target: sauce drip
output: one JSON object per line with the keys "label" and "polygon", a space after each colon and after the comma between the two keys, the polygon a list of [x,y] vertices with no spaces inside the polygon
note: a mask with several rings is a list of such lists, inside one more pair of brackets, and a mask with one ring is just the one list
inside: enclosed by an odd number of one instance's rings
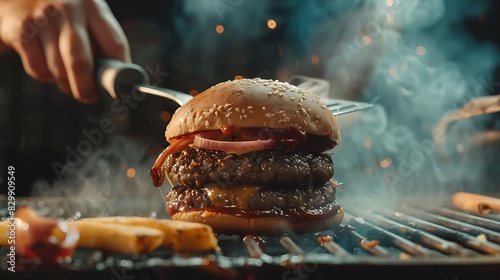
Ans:
{"label": "sauce drip", "polygon": [[153,184],[155,187],[159,187],[163,184],[165,175],[162,166],[168,155],[172,154],[185,148],[193,142],[194,134],[190,134],[192,135],[187,135],[175,140],[165,149],[162,152],[157,158],[153,166],[150,170],[150,174],[152,178]]}

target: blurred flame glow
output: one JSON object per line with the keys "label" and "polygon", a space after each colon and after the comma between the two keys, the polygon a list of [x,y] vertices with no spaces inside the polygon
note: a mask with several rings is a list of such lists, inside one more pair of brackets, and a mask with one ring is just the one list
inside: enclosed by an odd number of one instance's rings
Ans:
{"label": "blurred flame glow", "polygon": [[170,121],[171,117],[171,116],[170,112],[166,111],[162,111],[160,114],[161,121],[162,120],[166,122]]}
{"label": "blurred flame glow", "polygon": [[319,61],[319,56],[316,54],[312,54],[311,57],[311,63],[315,65],[319,65],[320,59]]}
{"label": "blurred flame glow", "polygon": [[397,68],[395,66],[391,65],[389,71],[389,73],[391,77],[395,77],[397,74]]}
{"label": "blurred flame glow", "polygon": [[218,34],[222,34],[224,31],[224,26],[219,24],[219,25],[216,26],[216,29],[215,29]]}
{"label": "blurred flame glow", "polygon": [[367,46],[371,44],[372,40],[373,39],[369,36],[366,35],[362,37],[362,42],[364,45],[368,45]]}
{"label": "blurred flame glow", "polygon": [[392,160],[388,158],[383,160],[380,163],[380,167],[385,168],[389,167],[392,163]]}
{"label": "blurred flame glow", "polygon": [[419,55],[425,55],[426,51],[425,47],[422,46],[418,46],[416,49],[416,53]]}
{"label": "blurred flame glow", "polygon": [[277,25],[276,21],[272,19],[270,19],[267,21],[267,25],[269,29],[275,29]]}
{"label": "blurred flame glow", "polygon": [[135,177],[136,173],[135,169],[133,168],[128,168],[126,172],[128,178],[132,178]]}
{"label": "blurred flame glow", "polygon": [[364,141],[364,144],[365,148],[369,148],[368,149],[372,147],[372,143],[371,140],[367,139]]}

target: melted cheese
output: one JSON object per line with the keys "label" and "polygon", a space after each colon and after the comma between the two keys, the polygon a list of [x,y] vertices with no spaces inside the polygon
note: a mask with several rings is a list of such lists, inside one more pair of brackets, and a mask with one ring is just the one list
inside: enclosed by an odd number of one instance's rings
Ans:
{"label": "melted cheese", "polygon": [[209,185],[204,187],[206,188],[209,199],[215,207],[233,207],[244,210],[248,210],[249,208],[248,203],[250,198],[255,195],[259,193],[260,185],[248,185],[228,186],[222,187],[215,185]]}

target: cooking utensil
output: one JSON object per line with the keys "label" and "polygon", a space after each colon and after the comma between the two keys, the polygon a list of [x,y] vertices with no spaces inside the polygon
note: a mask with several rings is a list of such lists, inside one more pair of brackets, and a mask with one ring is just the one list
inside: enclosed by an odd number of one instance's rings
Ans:
{"label": "cooking utensil", "polygon": [[[127,95],[133,93],[141,93],[151,95],[159,96],[171,101],[178,107],[183,105],[191,99],[191,95],[170,89],[154,86],[150,84],[149,77],[145,69],[138,65],[131,63],[125,63],[117,60],[107,59],[99,59],[96,64],[96,73],[99,91],[103,94],[109,95],[114,99],[118,98],[122,95]],[[366,109],[373,107],[373,104],[338,99],[322,98],[323,102],[334,115],[340,115]]]}
{"label": "cooking utensil", "polygon": [[445,115],[436,126],[435,129],[441,133],[445,131],[451,123],[456,122],[470,118],[474,117],[493,113],[500,112],[500,94],[495,96],[485,96],[477,97],[473,98],[463,106],[457,110],[451,112]]}

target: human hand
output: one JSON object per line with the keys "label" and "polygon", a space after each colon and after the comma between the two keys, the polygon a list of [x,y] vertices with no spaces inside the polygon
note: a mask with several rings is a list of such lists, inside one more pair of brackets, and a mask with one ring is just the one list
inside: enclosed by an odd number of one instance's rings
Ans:
{"label": "human hand", "polygon": [[0,51],[3,45],[13,49],[19,54],[26,73],[33,78],[43,82],[56,83],[63,92],[72,94],[76,100],[86,103],[90,103],[98,99],[93,72],[94,57],[99,56],[130,62],[130,53],[127,39],[122,29],[104,0],[0,0]]}

